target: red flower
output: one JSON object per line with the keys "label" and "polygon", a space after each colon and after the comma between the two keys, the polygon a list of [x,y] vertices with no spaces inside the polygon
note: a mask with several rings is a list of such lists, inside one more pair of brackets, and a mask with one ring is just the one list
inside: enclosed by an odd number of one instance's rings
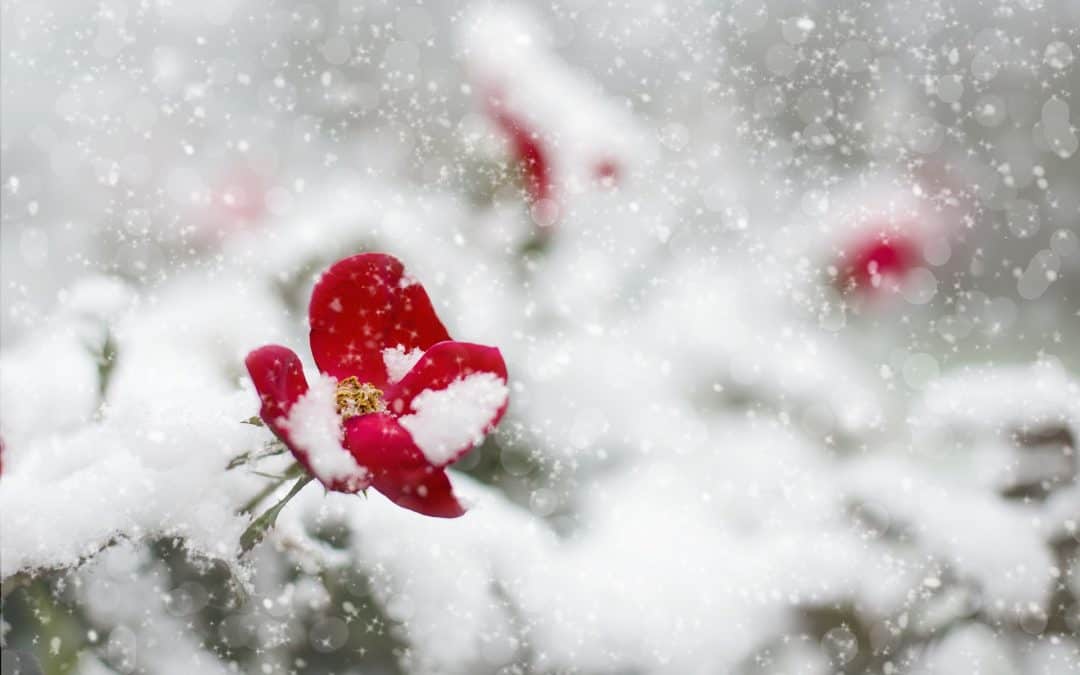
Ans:
{"label": "red flower", "polygon": [[496,91],[487,100],[487,111],[495,123],[511,143],[516,161],[520,163],[524,172],[524,180],[526,193],[530,201],[535,202],[552,199],[553,193],[553,185],[550,162],[537,134],[529,129],[525,121],[516,116],[505,107],[500,94]]}
{"label": "red flower", "polygon": [[845,257],[840,266],[840,273],[837,281],[841,290],[853,289],[863,293],[869,293],[880,289],[884,281],[896,282],[904,279],[919,263],[920,258],[918,245],[912,237],[904,233],[885,233],[876,231],[873,235],[857,240],[847,247]]}
{"label": "red flower", "polygon": [[422,286],[405,273],[401,263],[389,255],[368,253],[337,261],[316,283],[309,306],[310,346],[321,377],[309,386],[296,353],[276,344],[250,352],[245,363],[262,401],[261,418],[290,449],[303,466],[329,489],[352,493],[371,486],[402,507],[430,516],[455,517],[465,513],[452,491],[445,467],[463,456],[496,425],[507,407],[506,367],[499,349],[451,340]]}

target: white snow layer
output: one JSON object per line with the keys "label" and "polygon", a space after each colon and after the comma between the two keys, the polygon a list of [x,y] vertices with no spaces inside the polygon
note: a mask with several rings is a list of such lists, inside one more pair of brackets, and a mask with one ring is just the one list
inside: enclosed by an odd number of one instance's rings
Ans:
{"label": "white snow layer", "polygon": [[78,573],[77,598],[93,619],[95,628],[103,634],[104,653],[118,670],[107,669],[87,650],[81,657],[78,672],[93,675],[100,672],[113,675],[117,672],[152,672],[164,675],[186,675],[192,673],[203,675],[226,675],[235,671],[202,644],[188,628],[191,615],[208,601],[197,583],[170,589],[173,583],[166,565],[154,559],[145,545],[125,542],[106,550]]}
{"label": "white snow layer", "polygon": [[[288,548],[332,566],[360,564],[375,573],[373,590],[390,617],[408,627],[414,653],[410,671],[464,673],[492,670],[532,650],[532,670],[608,672],[637,668],[652,672],[727,672],[761,646],[764,636],[784,628],[791,605],[836,602],[857,587],[865,544],[830,527],[829,475],[812,471],[810,449],[766,433],[769,451],[745,443],[755,435],[745,428],[735,434],[715,429],[722,442],[742,443],[726,453],[665,457],[618,474],[585,496],[582,531],[560,541],[544,522],[504,500],[498,492],[452,472],[456,491],[474,504],[468,516],[438,527],[437,522],[397,508],[381,497],[372,497],[361,510],[335,495],[328,500],[309,492],[298,497],[297,508],[283,511],[277,532]],[[347,557],[321,543],[314,534],[327,523],[343,522],[356,534]],[[765,480],[776,470],[783,472],[787,486]],[[747,504],[747,485],[760,489]],[[794,510],[800,518],[779,520]],[[717,481],[721,464],[726,478]]]}
{"label": "white snow layer", "polygon": [[959,673],[978,673],[988,675],[1018,675],[1021,671],[1001,642],[1000,636],[988,627],[980,624],[967,624],[947,633],[941,640],[926,651],[915,671],[916,675],[951,675]]}
{"label": "white snow layer", "polygon": [[456,380],[443,389],[426,389],[413,399],[411,406],[413,413],[399,418],[399,422],[411,435],[427,459],[434,465],[444,465],[465,447],[480,441],[499,408],[506,402],[509,392],[506,382],[493,373],[475,373]]}
{"label": "white snow layer", "polygon": [[[573,533],[560,542],[548,528],[548,520],[514,506],[504,495],[452,474],[456,489],[479,505],[455,521],[425,519],[374,495],[366,501],[306,489],[283,511],[272,539],[307,545],[286,554],[374,573],[376,600],[400,625],[413,657],[410,672],[476,672],[532,649],[536,668],[680,673],[696,668],[730,671],[761,644],[784,632],[797,608],[848,601],[883,617],[901,613],[943,565],[955,566],[965,581],[988,581],[987,596],[1009,604],[1044,601],[1045,544],[1024,528],[1024,518],[1038,513],[958,486],[962,514],[949,525],[952,487],[941,488],[925,509],[890,464],[851,473],[841,471],[820,448],[792,443],[781,417],[720,415],[707,425],[687,402],[715,377],[724,390],[744,384],[762,399],[808,411],[824,401],[839,420],[872,384],[818,331],[759,303],[749,308],[726,297],[734,278],[718,269],[677,264],[652,270],[663,293],[642,296],[642,318],[616,311],[636,271],[602,256],[603,242],[555,245],[554,255],[574,263],[574,284],[559,284],[559,266],[536,271],[550,280],[526,298],[514,296],[512,267],[443,253],[459,231],[479,250],[502,251],[500,221],[471,227],[454,202],[424,194],[405,207],[391,190],[349,180],[324,189],[260,236],[258,249],[245,234],[230,243],[228,259],[238,261],[236,275],[199,280],[181,277],[155,294],[150,312],[115,326],[120,353],[102,421],[82,417],[65,433],[35,423],[32,447],[8,449],[15,460],[0,479],[0,556],[4,576],[20,567],[70,564],[115,538],[180,534],[191,548],[230,560],[245,522],[235,510],[265,483],[242,471],[223,472],[227,458],[267,441],[268,432],[238,423],[254,413],[254,398],[239,367],[247,350],[266,342],[300,340],[271,289],[281,274],[299,274],[312,258],[331,262],[342,248],[367,238],[398,254],[426,279],[454,279],[439,287],[440,312],[473,341],[499,345],[515,367],[515,402],[538,453],[586,469],[617,458],[626,470],[566,477],[548,494],[563,506],[573,500]],[[891,522],[920,534],[905,548],[850,529],[842,515],[850,495],[882,508]],[[326,518],[340,518],[356,534],[347,550],[335,549],[304,532]],[[997,551],[980,531],[994,533],[1001,524],[1017,552]],[[780,321],[794,333],[778,335],[764,355],[755,340]],[[1053,500],[1058,524],[1068,521],[1075,492]],[[431,232],[418,225],[435,213],[450,214],[452,226]],[[855,434],[877,426],[877,402],[866,417],[845,427]],[[29,378],[49,365],[46,350],[25,363]],[[609,295],[589,308],[590,280]],[[41,485],[64,498],[43,501]],[[794,370],[784,368],[797,346]]]}
{"label": "white snow layer", "polygon": [[[111,326],[117,345],[117,356],[107,390],[106,405],[93,416],[94,399],[85,391],[78,406],[57,409],[56,424],[43,422],[5,440],[4,470],[0,483],[0,577],[25,569],[43,569],[73,565],[119,540],[172,536],[181,537],[189,549],[215,558],[232,559],[248,519],[238,511],[266,482],[244,470],[224,471],[230,458],[261,447],[267,439],[266,430],[239,423],[254,414],[254,395],[237,387],[238,373],[221,367],[217,358],[239,365],[248,349],[282,337],[282,317],[270,295],[254,291],[234,278],[220,277],[212,281],[178,283],[158,294],[154,306],[124,315]],[[71,385],[97,391],[93,353],[72,345],[67,352],[39,351],[33,361],[19,362],[19,370],[4,368],[0,373],[4,393],[22,387],[16,373],[38,371],[43,397],[46,384],[57,387],[53,404],[66,402],[62,376],[52,381],[52,370],[70,362]],[[5,429],[24,429],[25,419],[5,420]],[[18,401],[5,394],[5,406]],[[13,357],[20,353],[14,349],[4,354]]]}
{"label": "white snow layer", "polygon": [[320,374],[309,381],[309,390],[294,403],[283,425],[289,432],[292,440],[298,448],[307,453],[308,462],[316,476],[326,484],[342,481],[356,485],[367,472],[342,445],[344,431],[340,416],[337,412],[335,399],[337,382],[333,377]]}
{"label": "white snow layer", "polygon": [[946,375],[930,384],[923,399],[912,413],[912,426],[919,434],[940,433],[958,427],[976,431],[983,430],[998,434],[1026,429],[1038,431],[1045,427],[1062,426],[1070,430],[1074,438],[1080,438],[1080,384],[1069,377],[1060,364],[1048,360],[1031,364],[990,367],[975,367]]}
{"label": "white snow layer", "polygon": [[974,583],[986,612],[1003,616],[1022,609],[1045,607],[1048,601],[1055,563],[1040,526],[1037,509],[1020,504],[1010,503],[995,495],[974,489],[958,481],[943,480],[916,465],[892,457],[881,457],[859,462],[850,467],[848,474],[852,495],[880,512],[895,529],[906,530],[962,580]]}
{"label": "white snow layer", "polygon": [[395,383],[401,380],[415,365],[423,355],[424,351],[416,347],[406,353],[404,346],[400,344],[394,347],[382,349],[382,355],[390,382]]}

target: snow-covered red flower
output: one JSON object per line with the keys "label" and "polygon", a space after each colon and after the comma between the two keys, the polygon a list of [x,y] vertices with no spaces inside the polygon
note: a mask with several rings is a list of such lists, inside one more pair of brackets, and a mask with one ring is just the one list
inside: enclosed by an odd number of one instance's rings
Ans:
{"label": "snow-covered red flower", "polygon": [[431,516],[456,517],[464,513],[446,474],[446,467],[472,449],[500,420],[508,403],[507,371],[499,349],[451,340],[423,287],[404,271],[402,263],[388,254],[366,253],[341,260],[329,268],[315,285],[309,307],[311,351],[321,375],[309,384],[298,356],[288,348],[271,344],[250,352],[245,363],[261,399],[261,418],[291,450],[300,463],[329,489],[353,493],[371,486],[400,506]]}

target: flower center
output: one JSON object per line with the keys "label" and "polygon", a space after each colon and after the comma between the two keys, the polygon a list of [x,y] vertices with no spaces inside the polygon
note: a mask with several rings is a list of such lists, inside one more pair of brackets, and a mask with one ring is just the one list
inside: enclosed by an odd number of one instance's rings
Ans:
{"label": "flower center", "polygon": [[382,391],[368,383],[361,383],[356,376],[350,376],[338,382],[335,397],[335,401],[338,414],[345,420],[355,417],[375,412],[382,412],[386,410]]}

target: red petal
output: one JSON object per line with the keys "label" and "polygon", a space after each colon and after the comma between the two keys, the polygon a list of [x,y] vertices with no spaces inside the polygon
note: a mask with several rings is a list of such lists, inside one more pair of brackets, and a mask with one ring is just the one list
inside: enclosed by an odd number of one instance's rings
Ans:
{"label": "red petal", "polygon": [[843,268],[839,279],[842,289],[850,287],[866,292],[875,291],[873,281],[875,276],[894,279],[900,279],[918,265],[919,249],[915,241],[905,234],[882,234],[854,243],[848,250],[850,262]]}
{"label": "red petal", "polygon": [[401,345],[407,351],[417,348],[426,349],[438,342],[449,339],[448,333],[438,318],[429,298],[421,285],[405,275],[402,263],[388,254],[366,253],[343,259],[327,270],[315,285],[309,308],[311,349],[319,370],[341,379],[352,375],[379,388],[384,388],[388,379],[381,350]]}
{"label": "red petal", "polygon": [[[492,373],[505,383],[508,377],[504,360],[498,348],[456,341],[439,342],[429,349],[406,375],[398,382],[389,386],[384,395],[388,411],[398,417],[412,413],[412,400],[425,390],[442,390],[457,380],[476,373]],[[508,400],[499,407],[484,428],[485,434],[496,425],[506,411]],[[458,450],[445,462],[438,464],[444,466],[457,460],[474,447],[474,443],[468,443]]]}
{"label": "red petal", "polygon": [[538,135],[529,130],[527,123],[505,107],[501,93],[495,90],[488,98],[487,110],[492,119],[509,141],[512,146],[516,161],[520,164],[523,170],[526,193],[530,201],[535,202],[552,198],[553,182],[551,175],[550,163]]}
{"label": "red petal", "polygon": [[309,460],[308,451],[295,442],[284,422],[293,406],[309,389],[299,357],[291,350],[281,346],[272,345],[260,348],[250,353],[245,361],[250,375],[262,400],[260,416],[267,425],[289,449],[306,471],[320,480],[328,490],[352,493],[367,487],[369,483],[364,476],[354,476],[348,479],[326,480],[315,472]]}
{"label": "red petal", "polygon": [[390,500],[402,507],[428,516],[449,518],[461,516],[465,512],[454,494],[445,470],[429,464],[406,430],[402,428],[392,416],[384,414],[370,414],[350,419],[346,423],[345,444],[359,463],[367,468],[373,486]]}
{"label": "red petal", "polygon": [[553,192],[549,164],[538,139],[524,127],[522,123],[507,115],[501,115],[496,118],[498,123],[511,140],[517,160],[524,169],[526,191],[531,201],[535,202],[551,198]]}
{"label": "red petal", "polygon": [[396,415],[408,414],[413,398],[424,390],[445,388],[457,379],[476,373],[490,372],[506,382],[507,378],[505,362],[498,348],[457,341],[444,341],[429,348],[408,373],[398,382],[389,386],[385,392],[385,398],[389,411]]}
{"label": "red petal", "polygon": [[250,352],[245,361],[249,374],[260,396],[261,402],[260,418],[288,445],[285,433],[279,422],[287,415],[292,405],[309,389],[299,357],[290,349],[277,345],[268,345]]}

